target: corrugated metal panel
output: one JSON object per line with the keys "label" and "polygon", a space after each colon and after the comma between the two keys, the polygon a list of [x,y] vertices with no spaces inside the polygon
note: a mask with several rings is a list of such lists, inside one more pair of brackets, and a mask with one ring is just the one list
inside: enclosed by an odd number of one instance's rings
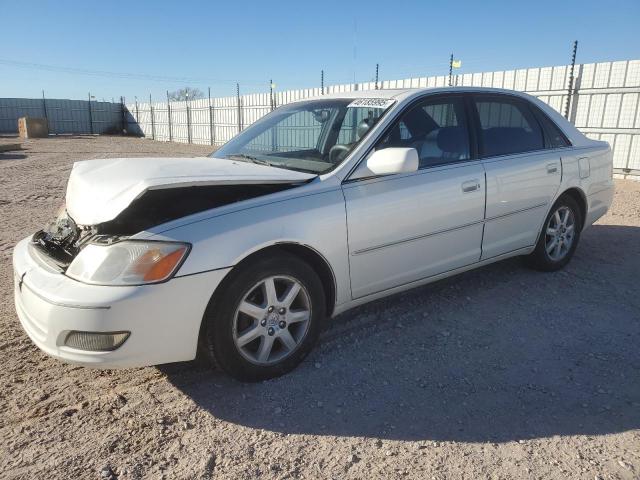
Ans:
{"label": "corrugated metal panel", "polygon": [[49,131],[53,134],[67,134],[112,133],[120,131],[122,127],[122,107],[120,103],[59,99],[40,99],[0,98],[0,133],[17,133],[17,126],[18,118],[25,116],[47,118],[49,122]]}

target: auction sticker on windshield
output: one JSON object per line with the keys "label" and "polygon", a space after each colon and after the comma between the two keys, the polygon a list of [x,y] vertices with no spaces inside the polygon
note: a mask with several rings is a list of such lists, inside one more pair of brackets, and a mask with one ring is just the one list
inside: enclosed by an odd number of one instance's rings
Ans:
{"label": "auction sticker on windshield", "polygon": [[385,109],[392,105],[395,101],[393,99],[375,98],[360,98],[355,100],[348,105],[349,108],[360,107],[370,107],[381,108]]}

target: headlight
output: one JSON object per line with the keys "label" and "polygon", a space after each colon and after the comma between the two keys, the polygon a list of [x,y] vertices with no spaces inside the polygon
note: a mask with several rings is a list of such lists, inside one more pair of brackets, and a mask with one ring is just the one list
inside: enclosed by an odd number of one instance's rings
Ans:
{"label": "headlight", "polygon": [[162,282],[171,278],[186,257],[190,248],[189,244],[168,242],[126,240],[109,245],[89,244],[80,252],[70,265],[66,272],[69,277],[85,283],[103,285],[138,285]]}

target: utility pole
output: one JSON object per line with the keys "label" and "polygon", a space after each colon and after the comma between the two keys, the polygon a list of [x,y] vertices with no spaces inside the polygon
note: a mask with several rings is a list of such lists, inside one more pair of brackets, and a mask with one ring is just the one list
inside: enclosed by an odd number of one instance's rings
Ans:
{"label": "utility pole", "polygon": [[578,45],[578,41],[576,40],[573,45],[572,58],[571,62],[569,78],[567,94],[567,100],[565,106],[565,118],[569,120],[569,115],[571,102],[573,94],[574,75],[577,50]]}
{"label": "utility pole", "polygon": [[324,70],[321,70],[321,95],[324,95]]}
{"label": "utility pole", "polygon": [[451,86],[452,86],[452,75],[453,65],[453,61],[454,57],[452,52],[450,56],[449,69],[449,78],[448,85]]}
{"label": "utility pole", "polygon": [[378,90],[379,72],[379,65],[377,62],[376,66],[375,77],[375,89]]}

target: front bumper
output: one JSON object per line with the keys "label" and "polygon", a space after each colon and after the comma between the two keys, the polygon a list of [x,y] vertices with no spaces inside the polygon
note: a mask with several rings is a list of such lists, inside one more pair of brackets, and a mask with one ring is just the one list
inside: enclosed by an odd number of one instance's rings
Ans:
{"label": "front bumper", "polygon": [[[195,359],[199,331],[204,312],[211,296],[229,269],[222,269],[173,279],[163,284],[123,287],[87,285],[69,278],[38,260],[32,253],[27,238],[18,243],[13,252],[15,307],[22,326],[34,343],[47,354],[67,362],[102,368],[135,367]],[[97,332],[130,331],[131,335],[122,346],[113,351],[101,352],[84,351],[64,346],[64,339],[70,330]]]}

